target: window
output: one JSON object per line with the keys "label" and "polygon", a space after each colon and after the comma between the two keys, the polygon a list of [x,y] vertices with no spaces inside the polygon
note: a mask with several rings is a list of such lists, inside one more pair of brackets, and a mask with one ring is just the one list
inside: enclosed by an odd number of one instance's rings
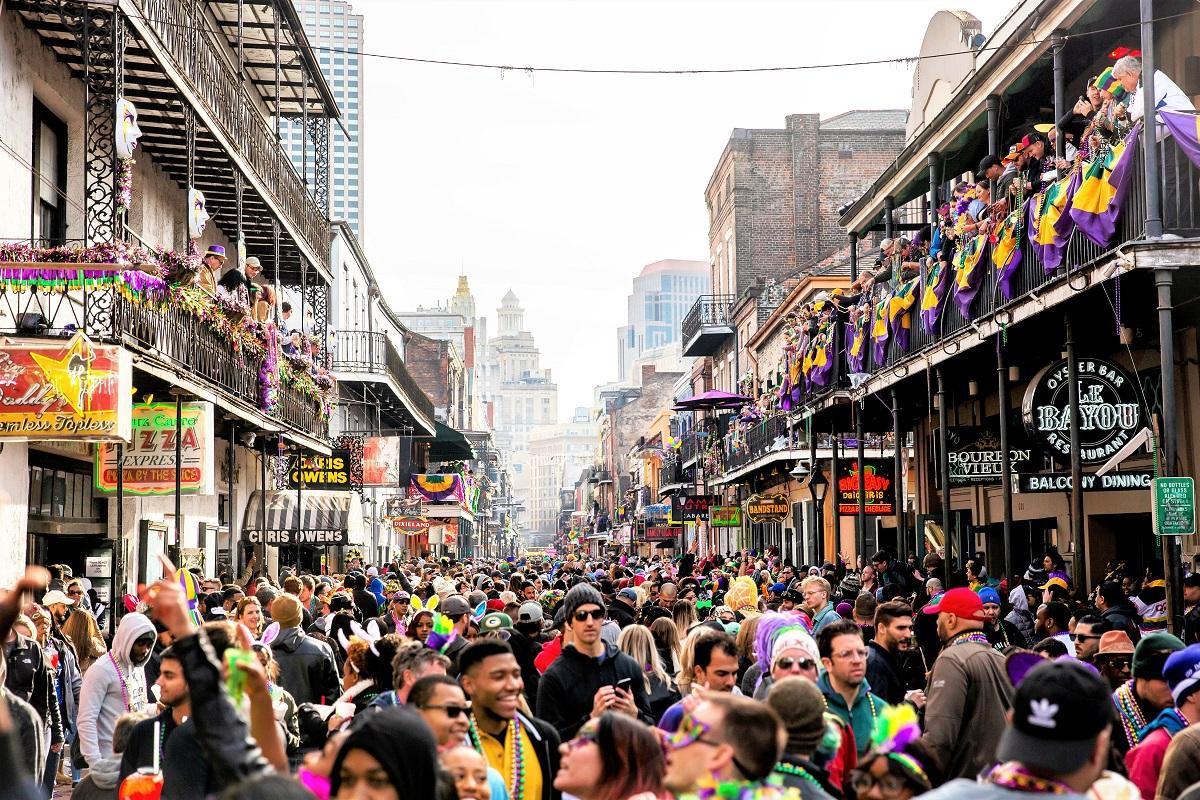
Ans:
{"label": "window", "polygon": [[66,231],[65,201],[67,166],[67,130],[65,124],[35,99],[33,115],[33,162],[37,167],[37,174],[32,175],[32,237],[47,245],[59,245],[65,243]]}

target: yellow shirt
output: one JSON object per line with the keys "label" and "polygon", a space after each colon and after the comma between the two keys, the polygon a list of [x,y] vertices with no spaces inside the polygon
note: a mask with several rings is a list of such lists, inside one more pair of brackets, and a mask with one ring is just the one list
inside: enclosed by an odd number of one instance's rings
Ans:
{"label": "yellow shirt", "polygon": [[[542,796],[542,774],[532,739],[522,726],[520,741],[525,776],[522,797],[510,797],[509,800],[539,800]],[[507,729],[498,738],[478,729],[479,738],[488,764],[499,772],[504,781],[507,791],[512,791],[512,764],[504,745],[508,735]]]}

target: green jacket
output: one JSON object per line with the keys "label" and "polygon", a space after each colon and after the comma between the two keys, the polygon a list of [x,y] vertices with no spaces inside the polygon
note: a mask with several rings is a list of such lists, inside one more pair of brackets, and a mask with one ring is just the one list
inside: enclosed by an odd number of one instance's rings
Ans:
{"label": "green jacket", "polygon": [[854,732],[856,748],[860,759],[871,746],[871,739],[875,721],[887,705],[886,701],[870,692],[870,686],[864,678],[852,707],[847,707],[844,697],[831,686],[827,672],[821,672],[816,683],[824,695],[827,709],[848,724]]}

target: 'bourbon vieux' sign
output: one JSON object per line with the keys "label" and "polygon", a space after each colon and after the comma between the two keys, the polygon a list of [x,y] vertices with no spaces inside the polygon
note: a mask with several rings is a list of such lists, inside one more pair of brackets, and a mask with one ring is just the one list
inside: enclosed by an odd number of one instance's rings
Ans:
{"label": "'bourbon vieux' sign", "polygon": [[[1083,464],[1096,464],[1106,462],[1132,439],[1144,426],[1144,416],[1135,381],[1120,367],[1102,359],[1078,357],[1077,361],[1079,380],[1079,456]],[[1053,458],[1061,463],[1069,463],[1071,454],[1071,417],[1069,401],[1068,361],[1064,359],[1045,368],[1032,379],[1025,393],[1022,405],[1023,421],[1033,436],[1046,445]]]}

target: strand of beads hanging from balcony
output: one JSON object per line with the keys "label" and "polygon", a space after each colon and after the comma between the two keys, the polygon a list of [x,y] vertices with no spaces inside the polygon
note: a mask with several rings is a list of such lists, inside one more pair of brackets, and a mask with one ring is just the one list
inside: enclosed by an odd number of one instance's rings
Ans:
{"label": "strand of beads hanging from balcony", "polygon": [[163,248],[132,247],[121,243],[108,243],[85,247],[73,246],[39,247],[19,242],[0,242],[0,297],[32,295],[40,300],[19,303],[23,313],[43,310],[40,298],[46,298],[44,316],[48,321],[55,316],[49,298],[60,298],[74,292],[111,290],[133,307],[174,314],[193,320],[228,344],[248,368],[257,364],[260,407],[269,413],[277,406],[281,384],[292,388],[316,406],[322,419],[329,419],[336,387],[333,377],[319,365],[320,343],[303,332],[295,353],[285,353],[275,323],[256,321],[243,310],[191,283],[201,266],[199,255],[191,247],[183,253]]}

